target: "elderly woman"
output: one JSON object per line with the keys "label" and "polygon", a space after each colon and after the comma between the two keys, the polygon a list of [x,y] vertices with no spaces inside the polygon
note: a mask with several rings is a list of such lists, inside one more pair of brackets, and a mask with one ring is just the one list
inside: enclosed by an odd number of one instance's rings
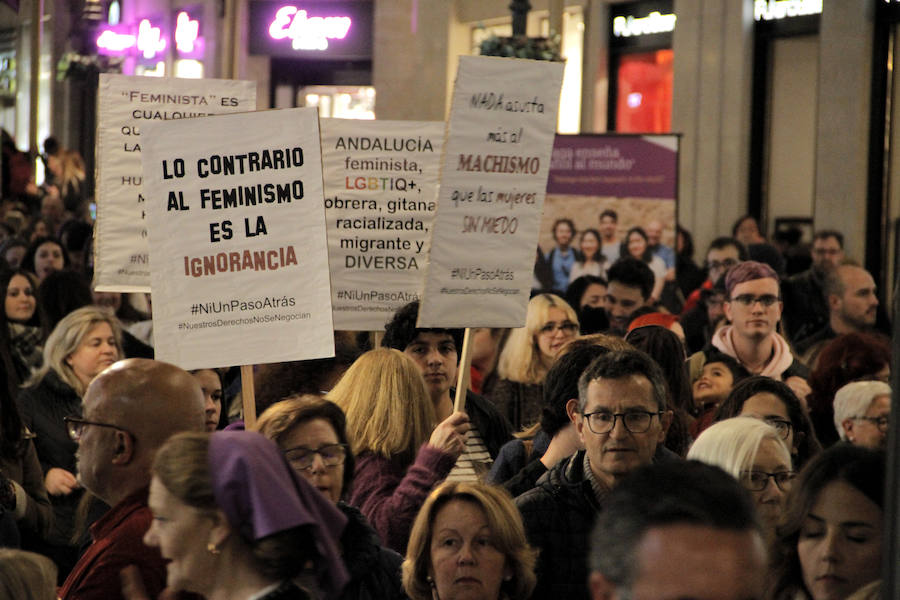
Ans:
{"label": "elderly woman", "polygon": [[775,528],[783,512],[785,495],[789,491],[794,476],[789,449],[775,428],[762,421],[748,417],[736,417],[719,422],[704,430],[691,446],[686,458],[720,467],[738,480],[752,495],[761,518],[770,538],[774,538]]}
{"label": "elderly woman", "polygon": [[576,337],[579,330],[578,318],[573,308],[560,297],[550,294],[540,294],[531,299],[528,304],[525,327],[513,329],[501,353],[498,365],[499,380],[493,390],[490,397],[501,413],[505,415],[516,429],[530,426],[539,420],[542,406],[543,382],[557,355],[564,345]]}
{"label": "elderly woman", "polygon": [[400,582],[400,567],[402,560],[399,554],[383,547],[377,535],[359,510],[346,504],[342,499],[349,494],[352,484],[355,461],[347,440],[345,428],[345,415],[336,404],[312,395],[288,398],[269,407],[257,422],[257,431],[276,443],[287,458],[293,469],[332,501],[349,521],[340,539],[340,548],[350,579],[341,596],[342,600],[370,598],[399,599],[405,598]]}
{"label": "elderly woman", "polygon": [[352,453],[356,456],[355,483],[348,503],[359,508],[389,547],[399,552],[405,551],[410,529],[418,509],[432,488],[447,477],[464,448],[464,440],[469,428],[468,416],[461,412],[453,413],[437,426],[433,405],[421,373],[413,360],[398,350],[379,348],[363,354],[347,371],[328,397],[345,412],[347,420],[347,435]]}
{"label": "elderly woman", "polygon": [[445,482],[431,493],[416,518],[403,567],[403,585],[411,600],[424,600],[464,598],[476,600],[525,600],[530,597],[536,582],[534,571],[536,553],[528,546],[521,517],[509,495],[500,488],[479,483]]}
{"label": "elderly woman", "polygon": [[891,387],[882,381],[860,381],[847,384],[838,390],[834,399],[834,423],[841,440],[872,449],[885,449],[887,434],[891,412]]}
{"label": "elderly woman", "polygon": [[885,453],[843,443],[839,443],[821,453],[806,466],[795,481],[787,498],[787,510],[779,529],[772,559],[773,570],[772,589],[767,597],[777,600],[828,600],[848,597],[861,588],[879,579],[881,572],[884,510]]}
{"label": "elderly woman", "polygon": [[[224,431],[211,434],[190,432],[175,435],[162,446],[154,459],[148,504],[155,518],[144,537],[145,545],[158,548],[167,563],[167,588],[172,591],[189,591],[220,600],[308,599],[321,597],[335,598],[347,580],[346,572],[338,555],[337,540],[347,521],[328,500],[294,472],[275,444],[254,431]],[[133,579],[125,585],[135,586]]]}
{"label": "elderly woman", "polygon": [[34,435],[34,444],[44,475],[44,483],[53,505],[54,519],[53,528],[47,540],[49,546],[40,548],[40,552],[52,557],[60,569],[60,577],[64,578],[77,559],[79,547],[70,541],[74,531],[75,511],[82,494],[75,477],[76,468],[75,461],[76,443],[69,438],[63,418],[69,415],[80,416],[82,411],[81,398],[88,385],[97,374],[120,358],[121,334],[119,323],[109,311],[90,306],[73,311],[58,323],[46,341],[43,351],[43,366],[32,377],[19,395],[18,402],[24,424]]}

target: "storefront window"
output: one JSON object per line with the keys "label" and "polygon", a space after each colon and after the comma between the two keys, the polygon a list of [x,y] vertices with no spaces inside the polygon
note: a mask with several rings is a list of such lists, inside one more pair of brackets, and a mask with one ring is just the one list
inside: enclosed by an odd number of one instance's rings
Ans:
{"label": "storefront window", "polygon": [[622,133],[662,133],[671,131],[671,119],[673,76],[673,51],[669,49],[663,49],[650,52],[622,54],[620,58],[617,76],[616,131]]}

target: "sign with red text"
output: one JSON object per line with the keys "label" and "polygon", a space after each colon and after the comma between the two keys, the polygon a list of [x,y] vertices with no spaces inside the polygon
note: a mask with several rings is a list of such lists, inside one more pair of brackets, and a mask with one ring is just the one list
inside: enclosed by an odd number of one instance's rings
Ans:
{"label": "sign with red text", "polygon": [[156,357],[188,369],[312,359],[333,356],[333,335],[317,110],[313,107],[218,116],[179,122],[158,121],[145,125],[142,158],[149,226],[154,333]]}
{"label": "sign with red text", "polygon": [[556,124],[559,96],[563,72],[563,63],[504,58],[466,56],[460,57],[445,146],[439,197],[419,323],[420,327],[520,327],[524,324]]}
{"label": "sign with red text", "polygon": [[96,169],[97,221],[95,226],[94,289],[101,291],[150,291],[150,270],[147,245],[146,200],[142,182],[141,157],[144,124],[163,120],[178,120],[215,114],[255,111],[256,107],[256,82],[206,79],[201,80],[141,77],[101,74],[99,82]]}
{"label": "sign with red text", "polygon": [[422,286],[437,196],[441,154],[445,126],[444,122],[373,121],[321,119],[323,170],[335,330],[380,330],[398,308],[418,298]]}

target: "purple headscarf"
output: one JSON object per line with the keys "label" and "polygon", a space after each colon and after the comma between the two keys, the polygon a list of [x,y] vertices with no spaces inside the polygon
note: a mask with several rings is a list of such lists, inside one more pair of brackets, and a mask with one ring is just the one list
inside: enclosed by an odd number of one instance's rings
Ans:
{"label": "purple headscarf", "polygon": [[299,526],[308,526],[320,559],[316,560],[317,579],[321,590],[330,598],[336,598],[348,580],[348,575],[338,548],[338,542],[347,522],[346,517],[326,498],[292,469],[275,443],[258,433],[249,431],[218,431],[211,434],[208,459],[216,503],[225,514],[230,524],[246,538],[253,541]]}

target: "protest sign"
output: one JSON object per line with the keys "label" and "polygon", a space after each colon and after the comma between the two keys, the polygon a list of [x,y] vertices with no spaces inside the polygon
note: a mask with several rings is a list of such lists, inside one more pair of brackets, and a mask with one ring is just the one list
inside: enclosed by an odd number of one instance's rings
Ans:
{"label": "protest sign", "polygon": [[187,369],[310,359],[334,355],[317,110],[301,108],[148,123],[143,134],[143,171],[148,210],[154,333],[156,357]]}
{"label": "protest sign", "polygon": [[563,67],[561,63],[516,59],[464,56],[460,60],[445,145],[439,197],[419,323],[423,327],[520,327],[524,324],[555,128]]}
{"label": "protest sign", "polygon": [[434,215],[445,124],[441,122],[373,121],[325,119],[320,121],[322,131],[323,171],[335,329],[340,330],[380,330],[397,309],[418,297],[424,277],[430,230]]}
{"label": "protest sign", "polygon": [[95,228],[94,288],[99,291],[149,291],[150,281],[147,240],[146,199],[142,183],[141,158],[145,124],[161,120],[175,120],[217,114],[254,111],[256,107],[256,83],[249,81],[176,79],[100,74],[98,95],[96,173],[97,179],[97,220]]}

